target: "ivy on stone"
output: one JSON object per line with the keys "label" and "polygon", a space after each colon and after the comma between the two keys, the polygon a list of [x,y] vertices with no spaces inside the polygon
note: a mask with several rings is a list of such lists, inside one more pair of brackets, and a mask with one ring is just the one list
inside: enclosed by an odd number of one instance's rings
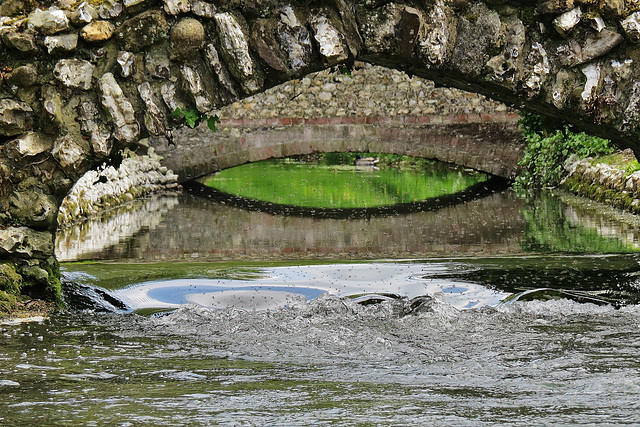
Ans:
{"label": "ivy on stone", "polygon": [[216,115],[210,116],[206,114],[200,112],[194,109],[184,109],[177,107],[170,115],[175,118],[182,119],[186,125],[191,128],[195,128],[200,122],[206,121],[208,127],[211,131],[215,132],[217,131],[216,124],[220,124],[220,118]]}

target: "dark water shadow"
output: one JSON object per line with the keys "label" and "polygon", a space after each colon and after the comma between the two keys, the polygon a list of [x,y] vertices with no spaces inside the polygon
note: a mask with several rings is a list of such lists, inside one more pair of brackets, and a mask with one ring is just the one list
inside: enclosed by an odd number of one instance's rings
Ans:
{"label": "dark water shadow", "polygon": [[462,191],[424,200],[419,202],[395,204],[397,205],[363,208],[315,208],[281,204],[252,199],[220,191],[196,181],[190,181],[182,185],[186,190],[195,195],[208,198],[222,204],[254,212],[261,212],[274,215],[305,217],[320,219],[359,219],[381,217],[414,213],[419,212],[431,212],[477,200],[497,192],[502,191],[509,187],[509,180],[495,176],[484,182],[476,184]]}

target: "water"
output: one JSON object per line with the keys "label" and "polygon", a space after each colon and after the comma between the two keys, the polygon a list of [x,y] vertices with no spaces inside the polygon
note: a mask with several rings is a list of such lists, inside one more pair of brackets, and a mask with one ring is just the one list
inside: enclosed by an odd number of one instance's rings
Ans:
{"label": "water", "polygon": [[79,310],[37,322],[0,325],[0,425],[277,425],[463,425],[639,425],[640,331],[638,228],[635,217],[605,212],[561,194],[519,196],[507,189],[473,193],[460,202],[437,203],[424,210],[402,212],[370,211],[347,218],[281,214],[264,205],[217,197],[198,186],[181,196],[152,199],[135,204],[128,211],[62,230],[56,248],[62,259],[99,261],[62,264],[67,280],[76,283]]}
{"label": "water", "polygon": [[222,171],[213,176],[201,179],[206,185],[226,193],[239,195],[245,198],[282,205],[309,208],[321,208],[333,210],[392,206],[429,200],[461,192],[476,184],[485,182],[490,178],[485,174],[465,170],[461,167],[439,162],[431,162],[417,169],[380,168],[372,166],[358,167],[341,164],[312,163],[290,159],[275,159],[262,162],[250,163]]}
{"label": "water", "polygon": [[0,393],[0,419],[3,425],[324,425],[567,425],[638,425],[640,315],[637,306],[616,309],[566,301],[523,302],[492,309],[458,311],[437,298],[417,313],[399,316],[391,303],[364,307],[348,300],[326,297],[286,309],[256,312],[236,309],[211,310],[191,305],[164,317],[148,318],[132,315],[77,314],[57,317],[39,324],[4,325],[0,349]]}

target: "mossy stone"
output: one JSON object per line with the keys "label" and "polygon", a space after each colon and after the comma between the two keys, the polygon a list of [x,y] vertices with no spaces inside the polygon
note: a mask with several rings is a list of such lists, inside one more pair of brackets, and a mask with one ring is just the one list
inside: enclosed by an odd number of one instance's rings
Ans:
{"label": "mossy stone", "polygon": [[16,296],[0,290],[0,314],[5,313],[9,313],[17,308],[17,300]]}
{"label": "mossy stone", "polygon": [[15,295],[19,295],[22,282],[22,278],[10,264],[0,264],[0,291],[4,291],[10,294]]}

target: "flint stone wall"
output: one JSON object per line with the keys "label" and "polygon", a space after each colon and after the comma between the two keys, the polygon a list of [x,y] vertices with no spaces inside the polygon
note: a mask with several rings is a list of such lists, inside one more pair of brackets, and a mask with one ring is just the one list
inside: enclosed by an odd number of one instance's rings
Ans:
{"label": "flint stone wall", "polygon": [[[597,162],[591,158],[580,159],[575,156],[571,156],[564,165],[566,175],[561,184],[566,189],[576,194],[622,209],[638,214],[640,213],[640,171],[628,171],[616,166]],[[627,164],[630,164],[634,157],[629,149],[621,153]]]}
{"label": "flint stone wall", "polygon": [[410,77],[404,72],[365,63],[356,62],[349,75],[338,71],[325,70],[312,73],[300,79],[296,79],[234,103],[220,110],[220,119],[301,118],[336,117],[358,117],[367,116],[386,117],[438,115],[443,116],[467,114],[492,114],[498,112],[515,112],[504,104],[479,94],[446,87],[436,87],[433,81],[415,77]]}

